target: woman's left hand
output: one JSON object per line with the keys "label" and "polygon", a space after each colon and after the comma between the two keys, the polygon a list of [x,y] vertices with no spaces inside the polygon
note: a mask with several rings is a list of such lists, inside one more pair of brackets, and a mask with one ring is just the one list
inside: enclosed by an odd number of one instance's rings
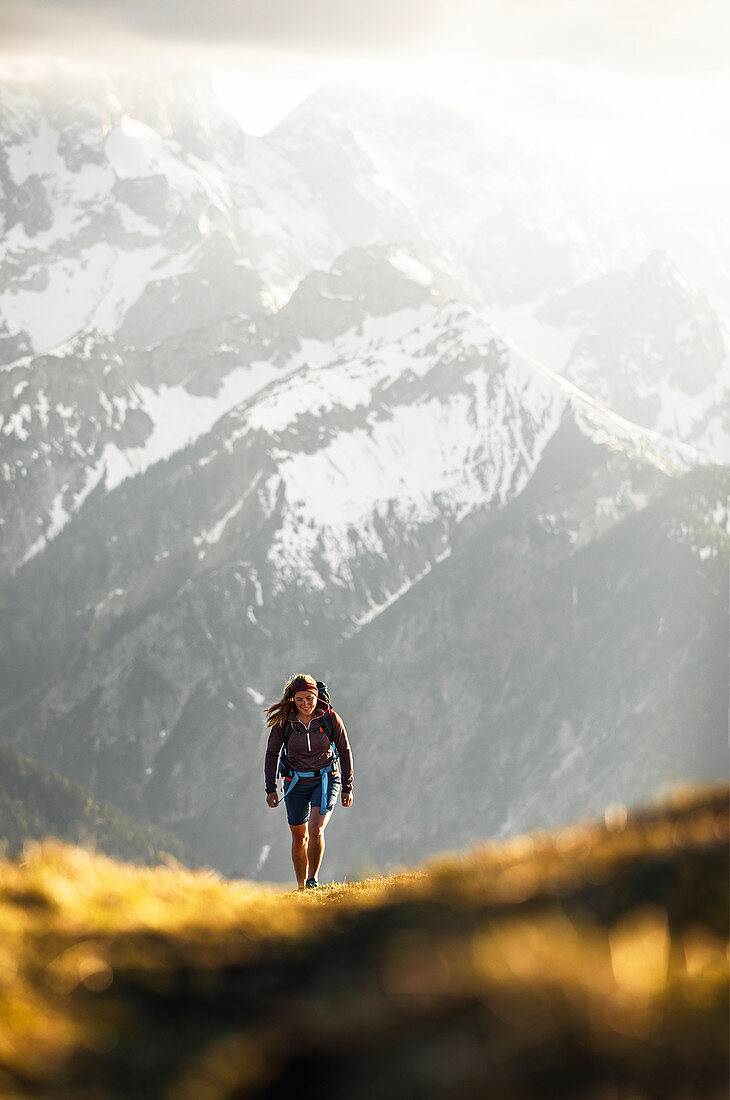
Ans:
{"label": "woman's left hand", "polygon": [[341,796],[342,807],[348,807],[352,805],[353,799],[351,792],[343,792]]}

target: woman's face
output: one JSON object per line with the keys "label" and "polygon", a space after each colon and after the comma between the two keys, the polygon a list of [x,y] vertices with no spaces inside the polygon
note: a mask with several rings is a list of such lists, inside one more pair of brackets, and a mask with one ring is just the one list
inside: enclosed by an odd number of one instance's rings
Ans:
{"label": "woman's face", "polygon": [[309,718],[314,712],[316,705],[317,697],[317,693],[315,689],[305,690],[296,692],[294,697],[294,701],[298,711],[303,717]]}

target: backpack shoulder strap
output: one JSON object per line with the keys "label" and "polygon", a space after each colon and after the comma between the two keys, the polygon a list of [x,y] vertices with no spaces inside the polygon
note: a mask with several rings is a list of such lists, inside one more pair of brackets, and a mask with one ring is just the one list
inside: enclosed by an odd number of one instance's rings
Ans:
{"label": "backpack shoulder strap", "polygon": [[334,742],[334,736],[333,711],[331,706],[324,715],[320,718],[320,728],[324,729],[328,736],[333,760],[336,761],[340,758],[337,747]]}
{"label": "backpack shoulder strap", "polygon": [[[331,706],[319,720],[321,726],[327,734],[331,745],[334,743],[333,714]],[[288,717],[284,723],[283,734],[283,750],[286,751],[292,731],[292,724]]]}
{"label": "backpack shoulder strap", "polygon": [[288,745],[289,739],[293,731],[291,722],[288,716],[284,723],[282,734],[283,738],[283,749],[285,752]]}
{"label": "backpack shoulder strap", "polygon": [[331,745],[332,745],[334,740],[333,723],[333,712],[331,706],[322,717],[321,715],[320,721],[321,725],[327,734]]}

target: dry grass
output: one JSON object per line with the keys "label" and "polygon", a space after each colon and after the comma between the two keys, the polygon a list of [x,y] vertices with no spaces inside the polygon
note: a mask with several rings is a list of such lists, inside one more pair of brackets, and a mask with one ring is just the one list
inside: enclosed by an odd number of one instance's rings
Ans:
{"label": "dry grass", "polygon": [[420,872],[327,887],[303,896],[221,879],[210,872],[191,872],[174,863],[149,870],[120,863],[51,841],[28,849],[22,862],[0,864],[0,1091],[4,1096],[91,1100],[131,1097],[208,1100],[274,1096],[287,1089],[298,1096],[397,1097],[592,1098],[596,1100],[695,1100],[727,1096],[728,789],[723,787],[678,794],[663,806],[632,815],[616,810],[603,822],[580,824],[557,833],[523,837],[437,861]]}

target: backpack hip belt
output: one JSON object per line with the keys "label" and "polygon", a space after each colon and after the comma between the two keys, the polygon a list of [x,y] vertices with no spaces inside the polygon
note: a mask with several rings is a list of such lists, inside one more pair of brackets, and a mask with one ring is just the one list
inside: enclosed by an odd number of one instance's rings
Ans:
{"label": "backpack hip belt", "polygon": [[323,768],[310,771],[304,771],[298,772],[292,768],[292,779],[287,790],[283,793],[286,799],[300,778],[311,778],[321,776],[321,790],[320,811],[324,817],[327,812],[327,804],[329,785],[329,775],[333,770],[333,765],[330,764]]}

